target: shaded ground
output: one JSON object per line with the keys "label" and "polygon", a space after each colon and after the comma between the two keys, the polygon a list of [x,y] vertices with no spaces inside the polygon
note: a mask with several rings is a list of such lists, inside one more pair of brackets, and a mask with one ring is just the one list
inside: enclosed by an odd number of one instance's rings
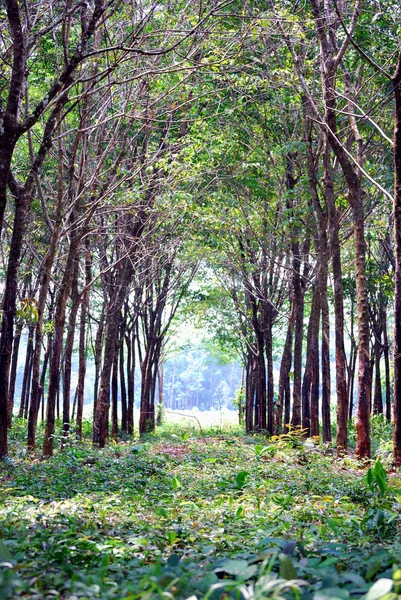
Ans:
{"label": "shaded ground", "polygon": [[[1,569],[0,598],[97,598],[220,597],[222,593],[242,598],[297,597],[292,588],[300,586],[303,598],[360,598],[378,577],[391,578],[401,562],[400,515],[401,483],[399,476],[394,477],[383,495],[374,487],[368,488],[364,471],[357,470],[350,460],[338,461],[322,448],[281,439],[272,443],[260,438],[244,437],[232,430],[229,435],[220,432],[196,438],[191,429],[169,429],[143,442],[112,443],[103,451],[93,450],[88,444],[72,445],[52,459],[44,462],[16,458],[14,467],[3,467],[0,494],[0,556],[5,564]],[[308,581],[309,585],[289,584],[292,579]],[[397,589],[389,579],[385,591]]]}

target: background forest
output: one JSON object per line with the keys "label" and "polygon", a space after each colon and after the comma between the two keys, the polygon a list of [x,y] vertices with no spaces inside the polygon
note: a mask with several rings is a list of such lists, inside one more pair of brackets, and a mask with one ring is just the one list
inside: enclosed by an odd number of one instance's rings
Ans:
{"label": "background forest", "polygon": [[[347,420],[357,416],[357,456],[371,456],[369,414],[382,414],[394,423],[394,463],[401,464],[400,299],[398,268],[400,225],[398,136],[400,59],[398,6],[392,1],[241,3],[235,1],[162,5],[123,1],[20,3],[16,0],[2,5],[1,54],[0,196],[2,311],[0,351],[0,453],[7,456],[7,434],[15,412],[27,421],[27,446],[34,450],[38,417],[46,422],[42,453],[52,455],[56,416],[62,420],[63,435],[67,437],[73,415],[76,435],[81,436],[84,397],[93,398],[93,442],[103,447],[109,434],[132,433],[135,397],[140,406],[140,434],[155,428],[155,402],[164,403],[163,370],[172,337],[190,323],[207,331],[208,342],[242,365],[244,373],[236,399],[247,430],[279,434],[290,423],[331,442],[331,422],[335,419],[337,452],[347,449]],[[24,361],[24,371],[16,392],[17,365]],[[88,359],[95,371],[90,387],[86,373]]]}

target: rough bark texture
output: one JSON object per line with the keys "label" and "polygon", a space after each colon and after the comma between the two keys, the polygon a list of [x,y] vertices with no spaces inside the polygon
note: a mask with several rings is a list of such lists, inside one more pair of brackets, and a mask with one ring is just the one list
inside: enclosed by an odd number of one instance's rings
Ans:
{"label": "rough bark texture", "polygon": [[394,191],[394,233],[395,255],[396,264],[395,271],[394,330],[394,391],[393,412],[394,426],[393,430],[394,452],[394,463],[397,467],[401,465],[401,317],[400,319],[401,311],[401,51],[398,58],[398,65],[393,78],[393,85],[395,97],[394,158],[394,170],[395,174]]}
{"label": "rough bark texture", "polygon": [[121,404],[121,429],[122,433],[127,433],[128,428],[127,423],[127,398],[126,377],[125,372],[124,339],[124,333],[120,339],[119,360],[119,372],[120,382]]}
{"label": "rough bark texture", "polygon": [[329,240],[332,259],[332,265],[334,296],[335,342],[336,387],[337,399],[337,409],[336,413],[337,429],[336,441],[337,453],[340,454],[347,449],[348,445],[347,436],[347,411],[348,407],[347,396],[346,363],[346,358],[344,340],[344,311],[343,288],[342,270],[339,231],[338,214],[336,209],[331,165],[330,148],[326,142],[324,157],[324,183],[325,195],[328,211],[328,218]]}
{"label": "rough bark texture", "polygon": [[33,343],[33,338],[34,326],[31,324],[28,328],[28,339],[26,349],[26,355],[23,379],[18,417],[23,418],[27,408],[27,404],[29,404],[29,393],[28,388],[31,372],[32,363]]}
{"label": "rough bark texture", "polygon": [[321,304],[322,302],[322,340],[321,345],[322,367],[322,434],[324,442],[331,442],[332,438],[331,429],[331,414],[330,410],[331,388],[330,350],[330,318],[327,294],[327,269],[326,271],[326,279],[322,283]]}
{"label": "rough bark texture", "polygon": [[23,327],[22,323],[18,323],[16,329],[13,345],[11,364],[10,376],[9,380],[8,399],[8,428],[11,428],[12,423],[12,419],[14,404],[15,388],[17,371],[18,361],[18,356],[21,337]]}
{"label": "rough bark texture", "polygon": [[112,372],[111,385],[112,407],[112,429],[111,431],[113,438],[116,438],[118,435],[118,362],[119,355],[117,347],[114,356]]}
{"label": "rough bark texture", "polygon": [[134,400],[135,378],[135,339],[133,331],[131,334],[126,336],[127,353],[127,431],[129,435],[133,435],[134,429]]}
{"label": "rough bark texture", "polygon": [[307,333],[306,356],[306,362],[304,372],[302,387],[302,427],[305,431],[305,433],[309,438],[310,434],[311,405],[310,398],[312,379],[311,345],[313,330],[313,322],[315,318],[316,306],[316,286],[314,286]]}
{"label": "rough bark texture", "polygon": [[104,447],[108,434],[109,407],[110,405],[110,381],[118,337],[118,333],[120,321],[120,315],[122,307],[129,290],[133,273],[133,264],[130,259],[126,259],[121,266],[118,284],[113,295],[114,296],[108,307],[106,318],[105,344],[103,364],[101,372],[99,392],[95,408],[93,432],[93,442],[101,447]]}
{"label": "rough bark texture", "polygon": [[78,381],[76,393],[77,403],[76,432],[77,439],[82,439],[82,425],[84,398],[86,367],[86,320],[89,303],[90,284],[92,277],[92,263],[88,236],[85,241],[86,250],[85,255],[85,288],[82,294],[81,303],[80,323],[79,344],[79,356],[78,377]]}
{"label": "rough bark texture", "polygon": [[62,430],[64,439],[68,436],[70,428],[70,409],[72,358],[76,325],[77,316],[80,303],[80,296],[78,290],[78,270],[79,264],[77,258],[75,262],[71,288],[71,304],[68,327],[64,353],[63,395],[63,426]]}
{"label": "rough bark texture", "polygon": [[389,345],[387,327],[387,315],[385,314],[384,322],[383,335],[383,350],[385,366],[385,379],[386,401],[386,417],[387,421],[391,421],[391,393],[390,370]]}
{"label": "rough bark texture", "polygon": [[8,385],[12,348],[14,333],[14,321],[16,310],[17,287],[18,277],[18,269],[22,246],[23,235],[25,227],[26,217],[28,205],[28,198],[25,189],[18,188],[15,192],[19,195],[15,198],[15,213],[12,237],[9,254],[5,289],[3,298],[1,330],[0,339],[0,458],[6,456],[8,451],[7,429],[8,415]]}
{"label": "rough bark texture", "polygon": [[77,248],[79,241],[75,235],[71,241],[68,254],[63,277],[57,297],[54,318],[54,334],[50,364],[49,383],[47,402],[46,423],[43,446],[43,456],[52,456],[53,452],[53,439],[55,419],[57,395],[59,390],[60,370],[60,363],[63,344],[63,337],[66,313],[66,306],[72,283],[75,265]]}

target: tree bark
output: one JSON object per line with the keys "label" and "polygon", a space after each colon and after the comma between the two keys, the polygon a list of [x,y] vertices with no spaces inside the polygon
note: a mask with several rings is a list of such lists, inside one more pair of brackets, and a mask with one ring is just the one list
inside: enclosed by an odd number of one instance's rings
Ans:
{"label": "tree bark", "polygon": [[387,327],[387,314],[386,311],[384,315],[383,328],[383,350],[385,366],[385,379],[386,401],[386,418],[389,423],[391,420],[391,393],[390,370],[389,345]]}
{"label": "tree bark", "polygon": [[121,396],[121,433],[127,433],[128,429],[127,420],[127,394],[126,381],[125,368],[124,343],[125,331],[123,331],[120,338],[119,361],[120,390]]}
{"label": "tree bark", "polygon": [[395,258],[396,264],[394,278],[395,276],[394,323],[394,384],[393,417],[394,422],[393,431],[394,452],[393,453],[394,463],[397,467],[401,465],[401,317],[400,319],[401,311],[401,51],[398,57],[398,65],[392,80],[395,98],[394,148],[394,172],[395,176],[394,185],[394,204],[393,208],[394,218],[394,232]]}
{"label": "tree bark", "polygon": [[18,358],[21,336],[23,328],[22,323],[17,323],[16,330],[13,345],[9,383],[8,398],[8,428],[11,428],[14,405],[15,389],[17,371],[18,363]]}
{"label": "tree bark", "polygon": [[79,356],[78,381],[76,393],[77,401],[76,433],[77,439],[82,439],[82,427],[85,385],[86,367],[86,320],[89,304],[90,284],[92,277],[92,261],[88,236],[85,240],[85,288],[82,295],[81,302],[80,324],[79,345]]}
{"label": "tree bark", "polygon": [[30,378],[31,372],[32,361],[33,343],[33,335],[34,327],[31,323],[28,328],[28,337],[26,349],[26,355],[24,371],[23,378],[23,382],[21,394],[19,411],[18,416],[20,419],[23,418],[26,410],[27,404],[29,404],[28,393],[28,383]]}
{"label": "tree bark", "polygon": [[59,388],[60,374],[60,364],[63,342],[63,337],[66,313],[66,306],[72,283],[74,274],[77,251],[79,240],[75,233],[71,240],[63,277],[57,297],[54,319],[54,334],[50,364],[50,369],[49,384],[47,402],[46,423],[43,447],[43,456],[52,456],[53,452],[53,438],[55,422],[56,399]]}
{"label": "tree bark", "polygon": [[348,449],[347,430],[348,404],[347,398],[346,359],[344,339],[344,312],[343,285],[340,242],[339,237],[339,230],[338,213],[335,205],[335,201],[330,148],[326,140],[323,158],[324,162],[324,187],[328,213],[328,220],[329,238],[332,261],[334,296],[335,338],[336,389],[337,399],[336,421],[337,425],[336,442],[337,454],[341,454]]}
{"label": "tree bark", "polygon": [[112,434],[113,438],[117,438],[118,434],[118,363],[119,353],[117,347],[114,354],[111,382],[112,402]]}
{"label": "tree bark", "polygon": [[127,408],[127,431],[129,435],[133,435],[134,431],[134,402],[135,380],[135,342],[134,327],[131,333],[126,336],[127,356],[127,401],[128,399]]}
{"label": "tree bark", "polygon": [[77,316],[80,304],[80,296],[78,290],[78,279],[79,261],[77,256],[75,262],[71,285],[71,305],[67,335],[64,352],[63,396],[63,423],[62,432],[63,438],[67,438],[70,430],[71,380],[72,360],[75,332]]}
{"label": "tree bark", "polygon": [[10,368],[11,355],[14,333],[14,321],[16,310],[17,287],[18,277],[18,269],[22,247],[23,235],[24,231],[29,200],[26,191],[19,186],[16,190],[14,224],[8,260],[6,282],[3,299],[0,341],[0,458],[6,456],[8,451],[8,438],[7,434],[8,412],[8,384]]}
{"label": "tree bark", "polygon": [[276,435],[280,435],[283,431],[283,408],[284,410],[284,424],[286,428],[290,422],[290,375],[292,360],[293,330],[294,332],[295,319],[296,311],[294,301],[291,301],[291,310],[288,322],[286,338],[283,351],[280,368],[278,390],[278,396],[275,420],[275,431]]}

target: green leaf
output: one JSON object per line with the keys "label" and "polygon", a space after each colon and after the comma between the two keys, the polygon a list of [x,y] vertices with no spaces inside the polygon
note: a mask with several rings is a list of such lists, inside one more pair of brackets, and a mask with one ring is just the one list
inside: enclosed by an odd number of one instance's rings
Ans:
{"label": "green leaf", "polygon": [[245,471],[242,471],[237,474],[235,481],[236,486],[240,489],[242,489],[245,485],[247,480],[250,476],[250,474],[249,473]]}
{"label": "green leaf", "polygon": [[371,587],[366,595],[366,600],[378,600],[382,598],[392,590],[393,586],[393,580],[385,578],[382,578],[375,582]]}
{"label": "green leaf", "polygon": [[286,554],[280,553],[279,558],[279,569],[280,577],[287,580],[297,579],[297,574],[295,569],[291,560]]}
{"label": "green leaf", "polygon": [[181,487],[181,483],[179,479],[177,477],[173,477],[171,481],[171,484],[174,490],[176,491]]}
{"label": "green leaf", "polygon": [[222,571],[230,575],[237,576],[243,574],[248,568],[248,564],[246,560],[242,559],[231,559],[224,562],[221,567],[215,570],[217,573]]}
{"label": "green leaf", "polygon": [[0,541],[0,558],[8,561],[12,559],[11,554],[8,548],[4,543],[5,542]]}
{"label": "green leaf", "polygon": [[313,600],[348,600],[350,597],[350,593],[345,589],[337,587],[331,587],[329,588],[323,589],[314,594]]}

